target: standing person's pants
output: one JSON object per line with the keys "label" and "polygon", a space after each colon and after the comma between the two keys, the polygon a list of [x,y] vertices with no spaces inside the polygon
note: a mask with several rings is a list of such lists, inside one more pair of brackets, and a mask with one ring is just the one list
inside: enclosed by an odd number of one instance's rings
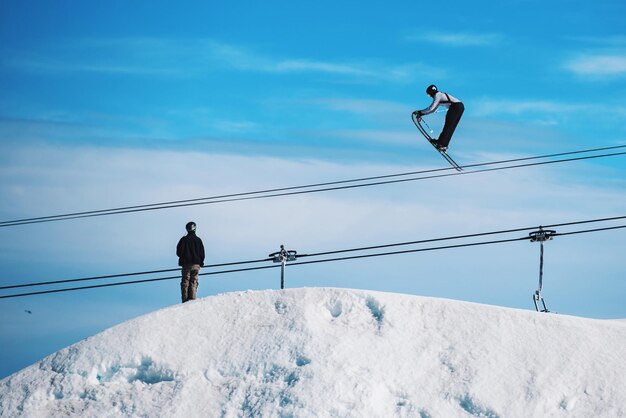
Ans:
{"label": "standing person's pants", "polygon": [[446,114],[445,123],[442,131],[437,142],[441,146],[447,147],[456,128],[464,111],[464,107],[463,103],[452,103],[449,108]]}
{"label": "standing person's pants", "polygon": [[182,301],[183,303],[187,301],[196,299],[196,293],[198,285],[198,276],[201,266],[197,264],[192,265],[186,265],[182,267],[181,291]]}

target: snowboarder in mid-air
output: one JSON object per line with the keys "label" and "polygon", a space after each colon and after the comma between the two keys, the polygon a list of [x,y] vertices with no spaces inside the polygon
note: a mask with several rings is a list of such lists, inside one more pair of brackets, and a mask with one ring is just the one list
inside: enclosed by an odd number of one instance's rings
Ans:
{"label": "snowboarder in mid-air", "polygon": [[447,93],[438,91],[437,87],[433,83],[427,87],[426,92],[433,100],[432,104],[427,108],[420,110],[414,111],[413,115],[418,119],[425,115],[435,112],[440,105],[449,107],[445,119],[445,123],[439,138],[432,141],[433,145],[440,151],[445,152],[447,149],[452,136],[457,126],[464,111],[464,105],[459,99]]}

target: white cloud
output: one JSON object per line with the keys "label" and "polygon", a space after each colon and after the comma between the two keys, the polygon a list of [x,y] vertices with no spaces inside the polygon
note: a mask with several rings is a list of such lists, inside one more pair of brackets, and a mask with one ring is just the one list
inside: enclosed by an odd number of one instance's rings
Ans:
{"label": "white cloud", "polygon": [[330,61],[308,57],[281,57],[257,52],[243,46],[227,44],[210,39],[197,39],[191,40],[177,39],[125,38],[118,39],[92,39],[69,43],[49,45],[38,51],[26,51],[12,54],[4,58],[5,65],[25,71],[41,73],[72,73],[76,72],[173,77],[200,76],[219,68],[255,72],[281,74],[314,73],[341,76],[361,80],[384,80],[402,82],[410,81],[420,74],[426,73],[440,77],[446,74],[444,70],[419,63],[400,64],[394,65],[367,60],[339,61]]}
{"label": "white cloud", "polygon": [[612,55],[608,54],[606,55],[582,55],[569,61],[565,65],[566,69],[578,75],[589,76],[613,76],[626,75],[626,54]]}
{"label": "white cloud", "polygon": [[275,57],[259,54],[244,48],[212,42],[208,42],[211,52],[224,65],[243,71],[253,71],[269,73],[317,73],[330,74],[368,80],[375,79],[402,82],[410,81],[420,74],[426,74],[430,76],[440,78],[445,76],[446,70],[421,63],[414,63],[395,65],[383,63],[362,61],[342,62],[325,61],[306,58],[293,58]]}
{"label": "white cloud", "polygon": [[216,130],[220,132],[231,133],[243,133],[253,131],[259,129],[259,124],[250,121],[240,120],[242,121],[224,120],[217,120],[212,123],[212,127]]}
{"label": "white cloud", "polygon": [[421,137],[415,132],[387,130],[376,130],[354,129],[352,130],[336,130],[328,131],[327,134],[334,137],[343,138],[347,138],[364,142],[386,144],[409,145],[421,144]]}
{"label": "white cloud", "polygon": [[[601,166],[588,163],[586,167],[563,165],[457,176],[381,186],[258,200],[207,205],[8,228],[3,228],[0,249],[2,269],[23,265],[36,254],[38,265],[75,266],[79,264],[95,274],[175,267],[174,245],[183,233],[184,224],[191,219],[197,222],[211,263],[263,258],[283,244],[301,253],[307,253],[432,238],[617,215],[626,205],[623,183],[608,183],[603,179],[624,177],[602,171]],[[320,161],[159,150],[87,147],[28,146],[10,147],[4,144],[0,169],[0,212],[3,220],[208,196],[418,170],[418,163],[410,166],[354,163],[337,164]],[[362,288],[378,286],[388,291],[422,293],[430,287],[423,282],[397,283],[420,272],[432,271],[441,285],[436,295],[470,300],[482,290],[494,289],[485,283],[501,280],[503,270],[511,283],[525,283],[525,294],[515,296],[526,303],[536,285],[537,245],[522,243],[432,252],[300,268],[289,275],[300,278],[308,286],[315,286],[318,280],[338,281],[345,276]],[[588,295],[587,277],[568,261],[571,253],[557,257],[558,249],[569,248],[592,259],[596,283],[607,283],[607,279],[624,273],[619,261],[626,236],[618,232],[558,239],[548,245],[547,291],[556,293],[555,277],[568,277],[568,291]],[[227,281],[234,286],[257,275],[241,274],[207,279],[202,286],[205,293],[219,282]],[[466,290],[448,284],[459,273],[469,284]],[[52,269],[50,275],[68,277]],[[599,285],[606,296],[612,290]],[[532,265],[532,276],[523,274]],[[507,304],[496,297],[496,303]]]}
{"label": "white cloud", "polygon": [[566,39],[570,39],[577,42],[584,42],[582,43],[592,44],[596,46],[617,48],[626,46],[626,36],[614,35],[616,36],[580,36],[566,37]]}
{"label": "white cloud", "polygon": [[319,99],[311,100],[312,103],[319,105],[332,110],[361,114],[374,114],[378,115],[383,114],[391,114],[406,113],[411,109],[406,105],[395,102],[367,99],[331,98]]}
{"label": "white cloud", "polygon": [[6,55],[5,62],[7,66],[36,73],[91,73],[160,76],[183,76],[189,74],[183,70],[183,63],[188,62],[185,56],[190,51],[188,43],[147,38],[117,38],[115,39],[88,39],[48,44],[42,44],[39,49],[16,52]]}
{"label": "white cloud", "polygon": [[176,68],[170,67],[138,65],[133,65],[126,63],[97,63],[62,61],[58,61],[44,57],[34,58],[36,57],[26,58],[21,57],[19,58],[7,59],[7,64],[12,67],[36,73],[94,73],[109,74],[132,75],[136,76],[140,75],[161,76],[180,76],[183,74]]}
{"label": "white cloud", "polygon": [[491,33],[480,34],[472,33],[431,32],[425,34],[407,36],[407,40],[412,41],[427,42],[440,44],[448,46],[467,47],[494,46],[502,42],[503,36],[499,34]]}
{"label": "white cloud", "polygon": [[[106,240],[113,248],[119,233],[131,225],[137,226],[157,242],[163,239],[148,226],[153,222],[169,225],[192,214],[206,224],[214,240],[223,240],[241,248],[256,247],[259,242],[286,234],[292,239],[315,245],[317,241],[328,242],[338,237],[337,231],[342,230],[342,240],[357,242],[370,233],[367,229],[396,231],[390,235],[401,237],[404,231],[428,230],[434,236],[440,227],[443,234],[460,230],[490,228],[496,219],[497,224],[548,222],[591,215],[605,215],[612,208],[626,207],[623,193],[613,193],[610,188],[590,187],[571,177],[564,183],[560,179],[569,169],[562,167],[504,171],[499,175],[479,174],[341,191],[236,203],[228,203],[107,217],[92,221],[111,225],[111,230],[100,230],[97,240]],[[70,148],[40,146],[36,148],[27,147],[4,150],[9,159],[3,167],[0,194],[2,198],[4,217],[43,215],[191,198],[416,170],[420,167],[357,163],[337,164],[317,160],[301,161],[255,156],[88,147]],[[124,247],[138,245],[143,238],[128,237],[114,250],[122,255],[144,250]],[[63,230],[70,225],[80,233],[92,220],[56,223]],[[437,213],[442,216],[423,218],[410,213]],[[389,219],[388,213],[404,213]],[[67,245],[76,245],[78,251],[82,244],[78,241]]]}
{"label": "white cloud", "polygon": [[510,100],[492,99],[484,98],[473,103],[472,110],[476,115],[480,116],[508,114],[517,115],[530,113],[555,114],[570,114],[576,112],[584,112],[592,110],[597,105],[592,105],[560,102],[543,100]]}
{"label": "white cloud", "polygon": [[268,71],[277,72],[317,72],[335,74],[340,74],[362,76],[371,76],[374,74],[364,68],[360,68],[356,66],[326,62],[319,62],[302,59],[296,59],[294,60],[278,61],[268,68]]}

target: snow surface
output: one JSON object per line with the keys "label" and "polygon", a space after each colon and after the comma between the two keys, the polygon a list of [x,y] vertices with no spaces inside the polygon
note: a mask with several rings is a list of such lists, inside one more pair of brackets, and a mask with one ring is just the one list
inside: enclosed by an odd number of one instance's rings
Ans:
{"label": "snow surface", "polygon": [[228,293],[167,308],[126,322],[64,349],[27,368],[0,381],[0,417],[118,417],[468,417],[626,417],[626,323],[547,314],[447,300],[378,292],[323,288]]}

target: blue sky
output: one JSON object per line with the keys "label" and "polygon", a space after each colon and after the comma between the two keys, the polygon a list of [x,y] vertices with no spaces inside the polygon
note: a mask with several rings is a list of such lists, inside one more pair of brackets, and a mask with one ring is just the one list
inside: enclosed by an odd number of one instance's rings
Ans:
{"label": "blue sky", "polygon": [[[623,2],[539,1],[368,4],[350,1],[287,2],[63,2],[3,1],[0,5],[0,220],[149,203],[440,167],[445,163],[418,135],[408,116],[430,103],[423,90],[430,82],[462,99],[467,107],[449,151],[462,164],[624,144],[626,111],[626,6]],[[0,229],[1,285],[175,267],[174,247],[189,219],[197,221],[211,263],[262,258],[283,243],[304,253],[622,215],[626,214],[624,156],[568,164],[315,195],[142,213]],[[537,282],[538,246],[525,243],[303,267],[288,271],[288,285],[353,287],[434,296],[529,309]],[[169,282],[0,300],[0,378],[52,352],[126,319],[178,302],[178,283]],[[557,239],[547,244],[544,293],[549,306],[561,313],[599,318],[626,318],[623,255],[624,233],[620,231]],[[276,287],[277,271],[204,279],[198,291],[201,297],[225,291]]]}

